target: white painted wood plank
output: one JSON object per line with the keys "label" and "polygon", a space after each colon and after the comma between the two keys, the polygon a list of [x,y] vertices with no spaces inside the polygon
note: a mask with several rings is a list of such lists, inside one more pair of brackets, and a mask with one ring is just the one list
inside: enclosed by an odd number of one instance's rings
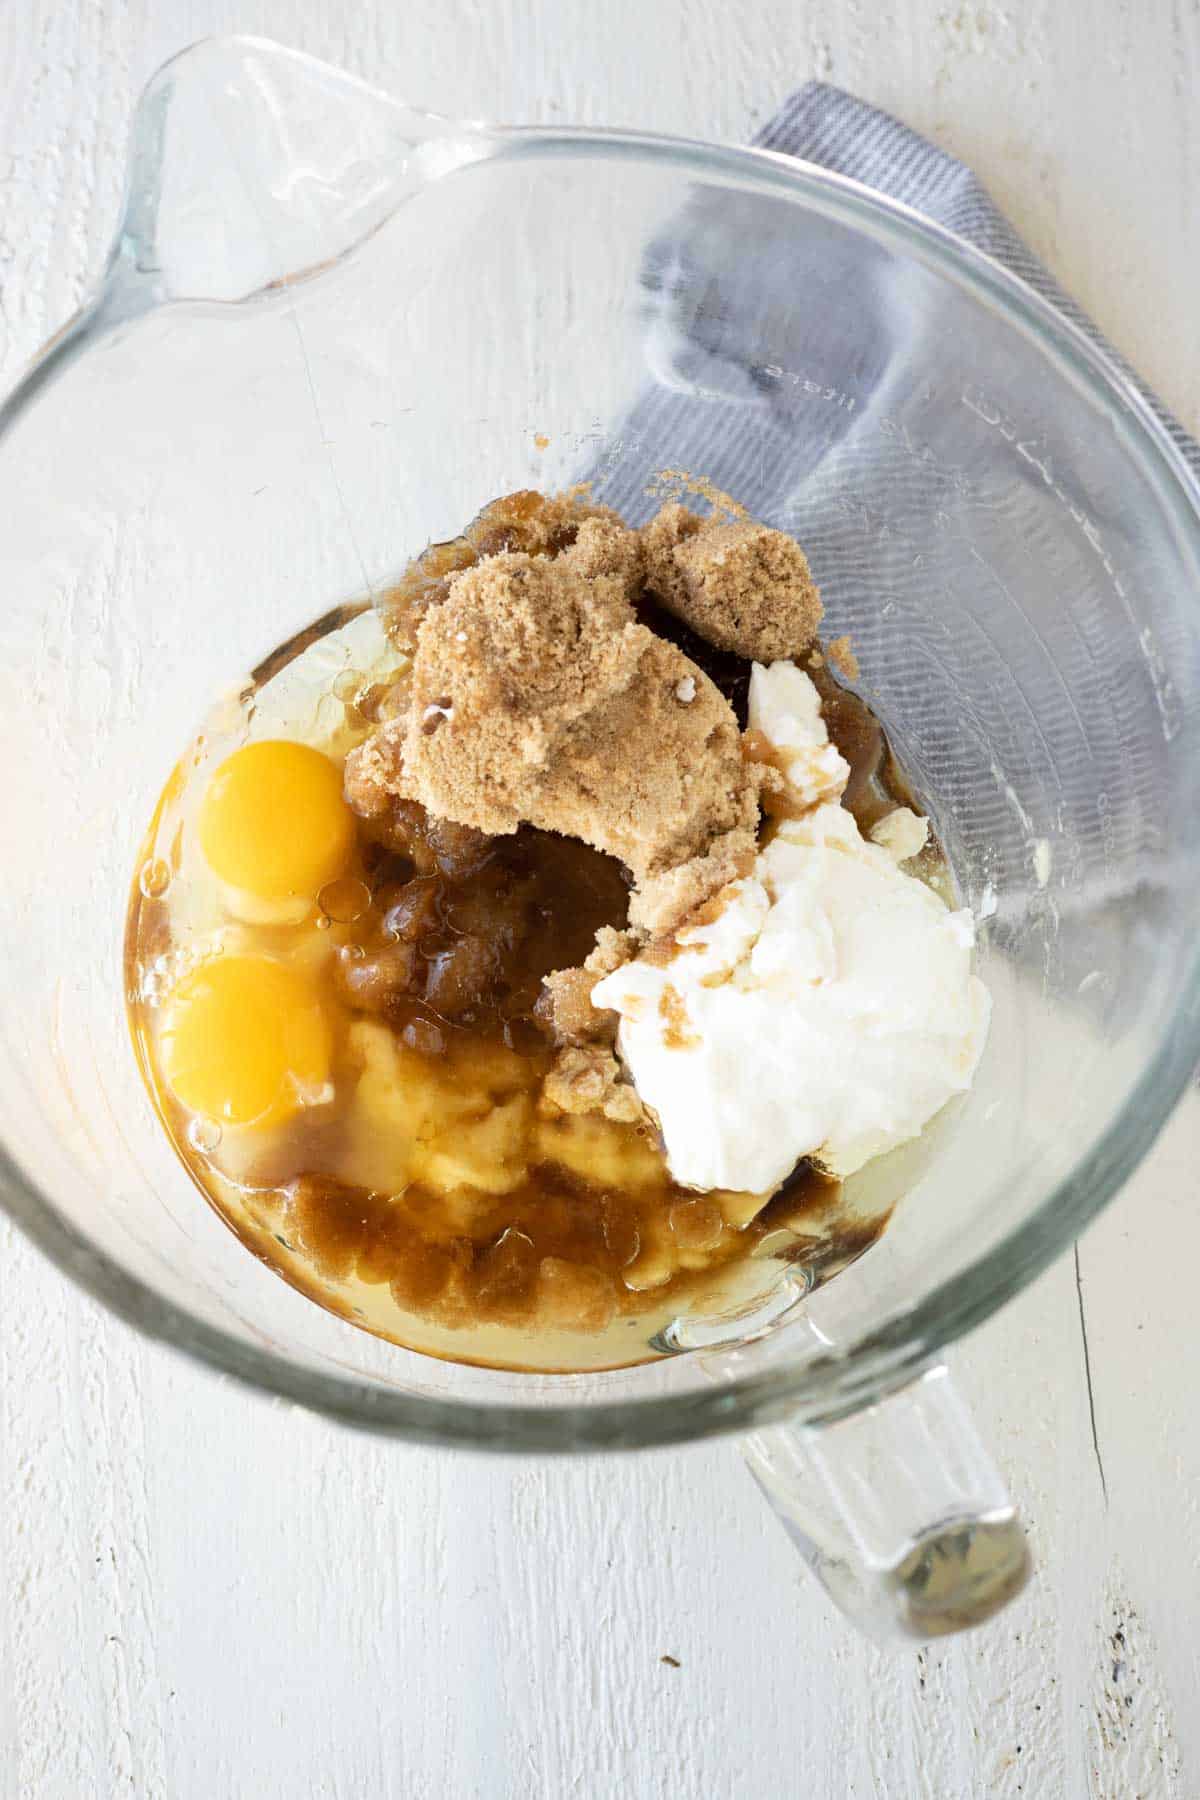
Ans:
{"label": "white painted wood plank", "polygon": [[[1124,1197],[1084,1243],[1081,1260],[1105,1498],[1093,1450],[1074,1268],[1065,1261],[964,1349],[963,1377],[1028,1517],[1041,1572],[1033,1592],[985,1635],[891,1659],[852,1637],[805,1578],[750,1488],[731,1445],[623,1462],[493,1463],[364,1441],[284,1407],[254,1400],[140,1342],[72,1291],[7,1228],[0,1229],[0,1778],[11,1795],[500,1796],[1069,1796],[1190,1795],[1200,1791],[1197,1526],[1200,1438],[1188,1380],[1197,1331],[1192,1286],[1200,1226],[1187,1164],[1200,1141],[1195,1102]],[[707,0],[427,0],[332,9],[310,0],[23,0],[0,10],[0,383],[71,309],[105,247],[118,202],[124,129],[138,88],[157,63],[198,35],[232,29],[270,33],[449,113],[648,126],[708,137],[744,138],[806,74],[820,74],[894,110],[974,162],[1031,240],[1183,417],[1200,424],[1200,340],[1192,327],[1200,248],[1200,130],[1193,115],[1200,33],[1195,6],[1136,7],[1132,1],[956,5],[953,0],[770,0],[742,9]]]}

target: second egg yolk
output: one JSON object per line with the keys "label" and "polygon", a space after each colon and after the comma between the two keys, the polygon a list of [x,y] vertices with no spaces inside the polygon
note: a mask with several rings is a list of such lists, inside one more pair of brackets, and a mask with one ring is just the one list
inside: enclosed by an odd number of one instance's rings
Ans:
{"label": "second egg yolk", "polygon": [[262,955],[240,954],[209,958],[180,980],[166,1001],[160,1044],[164,1075],[177,1098],[191,1112],[224,1125],[265,1126],[280,1122],[320,1096],[330,1076],[332,1045],[329,1023],[311,979],[305,972]]}
{"label": "second egg yolk", "polygon": [[262,740],[248,744],[228,757],[214,772],[202,801],[199,824],[202,852],[216,875],[231,886],[266,900],[315,895],[321,886],[344,871],[354,846],[354,819],[343,797],[341,771],[326,755],[310,746],[283,740]]}

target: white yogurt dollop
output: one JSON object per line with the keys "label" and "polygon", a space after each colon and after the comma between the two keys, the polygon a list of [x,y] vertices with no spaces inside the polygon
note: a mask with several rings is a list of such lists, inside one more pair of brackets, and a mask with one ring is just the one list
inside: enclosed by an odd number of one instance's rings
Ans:
{"label": "white yogurt dollop", "polygon": [[[913,847],[912,827],[897,832],[891,850],[862,839],[851,813],[827,800],[780,826],[749,876],[726,889],[716,918],[676,933],[681,952],[665,964],[639,957],[596,984],[594,1003],[620,1012],[618,1047],[643,1101],[658,1115],[673,1178],[693,1188],[769,1193],[808,1154],[842,1177],[919,1132],[952,1095],[970,1086],[986,1038],[991,998],[972,970],[974,927],[969,911],[951,912],[927,886],[898,867],[895,852]],[[754,670],[750,720],[787,754],[789,782],[827,790],[838,781],[813,685],[793,664]]]}
{"label": "white yogurt dollop", "polygon": [[748,728],[762,733],[775,748],[794,797],[801,806],[813,806],[823,801],[840,799],[849,778],[849,765],[830,741],[821,711],[820,697],[813,681],[791,662],[777,662],[770,665],[752,664],[748,706]]}

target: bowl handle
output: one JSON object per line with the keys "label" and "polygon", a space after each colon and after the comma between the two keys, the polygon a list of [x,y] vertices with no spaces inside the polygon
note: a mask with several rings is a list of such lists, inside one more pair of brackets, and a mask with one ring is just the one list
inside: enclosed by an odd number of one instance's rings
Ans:
{"label": "bowl handle", "polygon": [[868,1635],[882,1640],[920,1642],[985,1622],[1023,1589],[1032,1568],[1024,1532],[1002,1481],[945,1366],[935,1364],[904,1389],[860,1411],[816,1427],[775,1426],[753,1434],[743,1445],[750,1469],[787,1532],[838,1608]]}
{"label": "bowl handle", "polygon": [[509,134],[479,123],[452,120],[402,102],[306,55],[250,36],[204,39],[176,55],[154,75],[140,98],[131,134],[124,214],[109,267],[108,286],[119,281],[129,311],[175,299],[234,302],[289,285],[329,266],[372,235],[399,207],[433,181],[498,152]]}
{"label": "bowl handle", "polygon": [[502,152],[513,134],[480,122],[458,121],[412,107],[312,58],[264,40],[237,36],[202,40],[164,63],[143,91],[132,123],[122,214],[102,275],[78,312],[43,346],[14,392],[0,399],[0,437],[41,389],[100,338],[170,302],[184,300],[232,304],[259,299],[323,271],[351,253],[428,185]]}

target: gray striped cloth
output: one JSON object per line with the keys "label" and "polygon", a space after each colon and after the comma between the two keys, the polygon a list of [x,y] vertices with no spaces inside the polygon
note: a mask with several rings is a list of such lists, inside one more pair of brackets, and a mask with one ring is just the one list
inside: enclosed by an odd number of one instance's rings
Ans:
{"label": "gray striped cloth", "polygon": [[[785,283],[773,258],[769,216],[750,198],[736,209],[699,186],[680,216],[649,250],[643,270],[649,360],[658,378],[635,405],[600,467],[591,471],[595,495],[637,520],[647,513],[646,478],[666,460],[694,469],[776,523],[786,523],[790,497],[837,449],[839,422],[801,393],[764,396],[758,372],[745,361],[745,345],[757,338],[784,345],[803,367],[805,310],[824,297],[822,355],[829,363],[829,315],[841,313],[845,369],[859,392],[884,376],[889,347],[887,309],[859,249],[851,262],[843,234],[813,224],[802,304],[798,304],[794,251]],[[882,111],[832,86],[814,80],[793,94],[758,135],[756,145],[794,156],[848,177],[914,208],[1007,267],[1063,313],[1109,356],[1154,412],[1195,473],[1200,474],[1200,449],[1023,242],[967,167]]]}
{"label": "gray striped cloth", "polygon": [[1110,357],[1157,416],[1193,470],[1200,476],[1200,447],[1134,372],[1009,224],[972,171],[897,120],[836,87],[813,80],[792,95],[754,141],[761,147],[793,155],[858,181],[917,210],[1008,268],[1060,311]]}

